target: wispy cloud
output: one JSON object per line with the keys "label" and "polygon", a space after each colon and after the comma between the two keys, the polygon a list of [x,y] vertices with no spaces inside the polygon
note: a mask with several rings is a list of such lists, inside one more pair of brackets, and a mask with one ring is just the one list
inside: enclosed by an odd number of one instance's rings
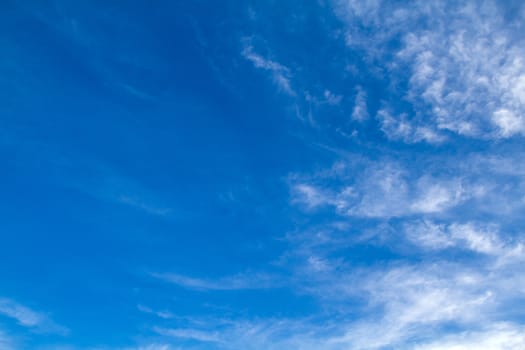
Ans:
{"label": "wispy cloud", "polygon": [[[370,307],[367,316],[356,322],[346,324],[348,328],[344,335],[333,340],[355,349],[380,349],[386,346],[398,346],[422,341],[429,336],[434,336],[440,325],[451,323],[461,326],[477,323],[480,316],[491,309],[493,293],[486,287],[480,287],[477,283],[483,276],[468,273],[468,269],[450,274],[438,267],[429,267],[395,267],[390,269],[373,271],[366,277],[357,279],[362,287],[346,286],[348,293],[364,292],[367,297]],[[374,313],[373,308],[381,311]]]}
{"label": "wispy cloud", "polygon": [[[342,50],[335,61],[305,57],[280,44],[281,52],[257,45],[256,40],[242,40],[234,55],[243,57],[247,66],[265,76],[303,119],[315,127],[315,136],[300,141],[310,144],[331,138],[324,131],[334,129],[354,136],[340,143],[340,137],[326,142],[345,149],[333,160],[306,153],[288,163],[304,169],[313,161],[317,170],[288,176],[290,207],[283,211],[293,228],[280,242],[275,251],[263,252],[272,268],[217,277],[200,270],[196,275],[155,271],[148,276],[167,289],[200,298],[243,295],[274,288],[286,288],[286,295],[302,306],[260,318],[255,315],[272,313],[261,305],[249,310],[229,310],[226,315],[182,318],[162,307],[131,304],[149,324],[140,323],[153,338],[136,337],[141,345],[119,348],[130,350],[166,350],[183,349],[310,350],[381,350],[386,348],[420,350],[454,350],[471,349],[516,350],[525,348],[525,329],[522,309],[525,292],[525,248],[522,229],[525,207],[525,156],[516,152],[521,140],[505,140],[525,136],[525,40],[523,35],[525,7],[521,7],[518,19],[511,20],[497,1],[438,1],[335,0],[323,2],[323,19],[314,29],[330,28],[330,40],[342,41],[320,46],[320,51]],[[49,166],[55,182],[100,201],[164,218],[174,214],[168,198],[153,191],[150,183],[94,162],[65,159],[64,164]],[[67,329],[55,323],[49,316],[6,298],[0,298],[0,317],[27,331],[66,334]],[[114,82],[110,85],[144,100],[152,100],[149,87],[122,78],[120,74],[138,68],[131,60],[123,69],[96,62],[92,70]],[[341,61],[348,60],[355,64],[352,82],[339,80]],[[9,336],[0,331],[0,350],[15,348]],[[330,26],[328,2],[332,4],[342,22]],[[83,28],[81,22],[70,21],[71,37]],[[302,14],[289,16],[292,21],[311,17]],[[223,203],[234,201],[230,192],[222,197]],[[292,133],[287,124],[276,135]],[[207,52],[228,52],[212,45]],[[294,27],[287,38],[303,32]],[[314,114],[326,112],[324,121]],[[143,288],[141,298],[151,298]],[[280,316],[294,313],[311,316]],[[151,71],[141,69],[141,77]],[[470,144],[468,138],[479,139]]]}
{"label": "wispy cloud", "polygon": [[325,90],[323,94],[324,98],[326,103],[333,106],[336,106],[340,104],[343,98],[343,96],[334,93],[329,90]]}
{"label": "wispy cloud", "polygon": [[479,190],[474,184],[466,183],[460,178],[445,178],[435,177],[423,174],[415,177],[404,167],[393,162],[387,162],[376,164],[370,164],[363,169],[358,170],[353,178],[348,177],[348,182],[335,188],[319,185],[320,181],[314,179],[311,183],[298,181],[291,184],[292,202],[313,209],[324,206],[332,206],[342,215],[364,217],[396,217],[416,214],[433,213],[439,213],[450,209],[470,198],[479,194]]}
{"label": "wispy cloud", "polygon": [[291,78],[291,73],[289,68],[273,60],[266,58],[259,54],[255,52],[253,46],[248,44],[244,48],[242,52],[243,57],[251,62],[256,68],[261,69],[267,71],[271,74],[272,79],[281,91],[293,96],[297,95],[296,94],[291,85],[290,76]]}
{"label": "wispy cloud", "polygon": [[27,328],[46,333],[54,333],[62,335],[66,335],[69,331],[68,329],[56,323],[43,313],[35,311],[10,299],[4,298],[0,298],[0,314],[15,320],[20,325]]}
{"label": "wispy cloud", "polygon": [[155,328],[154,331],[162,335],[163,335],[175,338],[193,340],[200,342],[215,343],[222,343],[224,335],[217,331],[210,331],[194,329],[185,328],[177,329],[173,329]]}
{"label": "wispy cloud", "polygon": [[447,138],[443,134],[435,130],[430,126],[426,126],[418,125],[417,121],[410,120],[405,113],[395,116],[391,112],[386,109],[380,109],[377,114],[377,118],[380,123],[381,129],[387,137],[392,140],[400,140],[408,143],[427,142],[433,144],[443,143]]}
{"label": "wispy cloud", "polygon": [[[451,131],[460,135],[485,138],[506,138],[515,135],[525,135],[525,64],[522,58],[525,53],[525,42],[520,30],[523,20],[518,23],[509,23],[499,3],[485,0],[482,4],[472,1],[459,3],[443,2],[411,1],[407,3],[395,3],[379,0],[362,2],[354,1],[335,1],[335,11],[347,25],[346,41],[350,47],[359,49],[368,55],[369,61],[390,72],[394,84],[390,92],[393,105],[398,98],[406,98],[411,102],[415,113],[409,113],[403,118],[390,118],[386,114],[380,115],[386,135],[411,142],[414,138],[430,142],[434,136],[425,137],[415,126],[420,115],[425,115],[431,127],[426,126],[428,132],[438,129]],[[386,49],[389,43],[394,43],[401,37],[401,46],[394,54]],[[396,90],[400,85],[396,83],[405,79],[408,70],[408,90]],[[404,115],[398,111],[395,115]]]}
{"label": "wispy cloud", "polygon": [[[321,348],[330,350],[343,349],[343,347],[335,347],[326,342],[327,339],[320,328],[313,327],[307,323],[299,320],[278,319],[250,320],[243,319],[237,320],[214,320],[200,328],[156,328],[155,331],[162,335],[181,340],[190,340],[200,342],[203,346],[197,349],[217,348],[222,349],[272,350],[289,349],[297,349],[312,350]],[[330,327],[324,327],[324,332]]]}
{"label": "wispy cloud", "polygon": [[406,228],[409,239],[425,248],[429,249],[438,250],[453,247],[459,247],[471,250],[476,252],[493,255],[501,253],[504,247],[495,227],[475,225],[474,223],[470,223],[462,224],[454,223],[446,225],[433,223],[428,221],[412,225],[408,225]]}
{"label": "wispy cloud", "polygon": [[479,330],[462,332],[459,334],[446,336],[436,341],[426,344],[416,345],[413,350],[462,350],[479,349],[502,350],[519,350],[525,347],[525,327],[506,323],[497,323],[483,328]]}
{"label": "wispy cloud", "polygon": [[[414,166],[402,159],[396,161],[389,157],[371,161],[357,155],[347,155],[340,161],[335,162],[333,167],[309,174],[290,174],[288,182],[290,187],[291,203],[305,210],[314,211],[323,208],[333,208],[338,215],[350,217],[373,218],[403,217],[420,215],[469,214],[475,217],[482,215],[499,215],[499,220],[504,218],[519,217],[521,210],[525,209],[525,185],[520,167],[511,165],[514,161],[505,153],[498,153],[482,155],[474,153],[463,157],[460,163],[446,156],[432,156],[432,160],[421,158],[416,161],[425,166]],[[516,159],[523,158],[517,154]]]}
{"label": "wispy cloud", "polygon": [[[337,270],[297,270],[306,286],[304,292],[317,296],[325,309],[332,307],[342,313],[352,313],[358,317],[339,322],[335,332],[325,336],[322,341],[328,349],[381,349],[385,347],[402,348],[411,348],[416,344],[435,344],[434,339],[452,338],[460,340],[460,336],[455,338],[450,334],[463,334],[472,330],[483,329],[489,324],[496,324],[514,313],[507,308],[519,299],[520,291],[525,286],[519,264],[504,266],[500,264],[496,256],[492,260],[481,262],[450,263],[444,258],[433,263],[419,263],[397,262],[385,267],[378,265],[357,269],[349,264],[340,264]],[[523,326],[518,323],[508,323],[509,329],[519,329]],[[457,328],[458,332],[451,332],[443,329],[452,325]],[[353,307],[355,299],[365,303],[359,308]],[[319,325],[314,322],[309,325],[314,327]]]}
{"label": "wispy cloud", "polygon": [[138,306],[137,304],[137,309],[142,312],[145,313],[154,315],[162,319],[171,319],[175,317],[171,312],[167,311],[158,311],[154,310],[149,307],[139,304]]}
{"label": "wispy cloud", "polygon": [[171,273],[151,273],[152,276],[159,279],[182,287],[199,291],[217,291],[263,289],[273,288],[278,287],[282,282],[274,276],[266,274],[256,273],[249,273],[211,279],[204,279]]}
{"label": "wispy cloud", "polygon": [[[406,349],[446,349],[481,348],[504,349],[507,340],[522,329],[523,325],[508,305],[521,304],[520,293],[525,287],[525,279],[520,267],[525,257],[523,238],[514,225],[500,226],[507,218],[519,217],[523,210],[521,185],[524,173],[505,153],[465,155],[459,163],[446,156],[437,156],[416,166],[410,164],[415,159],[392,159],[368,160],[361,156],[346,155],[332,166],[309,174],[293,174],[289,177],[291,204],[305,210],[306,214],[324,207],[325,218],[322,224],[286,235],[291,248],[283,257],[283,265],[292,268],[296,290],[314,296],[325,310],[333,310],[331,315],[354,314],[355,318],[343,320],[335,331],[321,340],[327,349],[382,349],[386,347]],[[396,257],[386,261],[353,257],[349,250],[359,252],[363,246],[390,251]],[[524,342],[518,337],[515,343],[510,342],[510,349],[518,349]],[[509,203],[509,207],[501,212],[497,203]],[[507,191],[508,184],[516,184],[512,192]],[[325,213],[331,208],[333,216]],[[483,213],[489,213],[491,220]]]}
{"label": "wispy cloud", "polygon": [[173,211],[172,209],[167,207],[155,206],[155,204],[148,202],[141,198],[136,196],[132,196],[125,194],[115,196],[115,200],[121,203],[138,209],[151,214],[161,216],[166,216],[172,213]]}
{"label": "wispy cloud", "polygon": [[354,106],[352,113],[352,119],[359,121],[363,121],[368,119],[369,116],[367,104],[367,95],[365,91],[359,86],[357,89]]}

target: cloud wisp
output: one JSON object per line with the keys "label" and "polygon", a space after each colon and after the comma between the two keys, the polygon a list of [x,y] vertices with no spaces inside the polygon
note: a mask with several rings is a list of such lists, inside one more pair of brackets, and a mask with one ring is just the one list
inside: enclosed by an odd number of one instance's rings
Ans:
{"label": "cloud wisp", "polygon": [[197,278],[179,274],[171,273],[151,273],[151,276],[160,280],[185,288],[198,291],[221,291],[244,290],[267,289],[279,287],[282,282],[278,277],[267,274],[259,273],[252,273],[238,274],[231,276],[223,277],[212,279],[207,279]]}
{"label": "cloud wisp", "polygon": [[273,60],[266,58],[259,54],[255,52],[252,45],[245,45],[241,55],[247,60],[251,62],[254,66],[256,68],[269,72],[273,81],[279,89],[281,91],[289,95],[294,96],[297,94],[292,87],[290,77],[291,73],[289,68]]}
{"label": "cloud wisp", "polygon": [[22,305],[11,299],[5,298],[0,298],[0,314],[12,319],[16,321],[21,326],[34,330],[38,332],[59,334],[60,335],[66,335],[70,332],[67,328],[56,323],[43,313],[35,311],[23,305]]}

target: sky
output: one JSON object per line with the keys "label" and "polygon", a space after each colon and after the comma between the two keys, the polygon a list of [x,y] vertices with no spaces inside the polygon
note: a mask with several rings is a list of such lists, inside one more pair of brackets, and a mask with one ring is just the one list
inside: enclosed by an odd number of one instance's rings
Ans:
{"label": "sky", "polygon": [[203,1],[2,0],[0,8],[0,350],[520,350],[525,349],[525,7],[523,1],[333,0]]}

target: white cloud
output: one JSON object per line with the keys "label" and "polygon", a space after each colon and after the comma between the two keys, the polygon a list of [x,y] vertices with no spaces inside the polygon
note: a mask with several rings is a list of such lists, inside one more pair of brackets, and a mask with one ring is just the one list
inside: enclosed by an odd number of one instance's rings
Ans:
{"label": "white cloud", "polygon": [[162,335],[177,338],[187,339],[194,340],[201,342],[205,342],[218,343],[222,342],[222,334],[217,331],[213,332],[204,330],[190,329],[186,328],[180,329],[175,329],[155,328],[154,331]]}
{"label": "white cloud", "polygon": [[353,177],[349,177],[348,183],[328,188],[322,187],[319,180],[314,180],[309,183],[303,181],[291,184],[292,203],[303,205],[306,209],[311,210],[325,206],[333,206],[340,215],[363,217],[400,217],[408,215],[438,213],[444,212],[456,206],[469,199],[480,195],[479,189],[474,185],[456,177],[434,177],[423,174],[416,177],[400,165],[393,162],[385,161],[366,165],[363,169],[348,169],[357,171]]}
{"label": "white cloud", "polygon": [[393,116],[387,109],[380,109],[377,114],[377,118],[381,124],[381,129],[388,139],[395,140],[401,140],[407,143],[412,143],[425,142],[433,144],[437,144],[446,140],[446,136],[443,135],[429,126],[422,126],[416,125],[416,122],[408,119],[407,115],[403,113],[397,116]]}
{"label": "white cloud", "polygon": [[330,345],[327,341],[328,336],[326,331],[328,324],[323,327],[315,327],[306,320],[293,320],[281,318],[274,319],[254,320],[233,320],[215,319],[207,322],[199,328],[155,328],[156,333],[180,340],[191,340],[203,343],[203,347],[196,347],[200,349],[208,349],[211,345],[222,349],[271,350],[293,349],[310,350],[316,350],[321,348],[329,350],[343,350],[343,347],[336,345]]}
{"label": "white cloud", "polygon": [[[336,333],[322,338],[323,348],[380,349],[387,347],[412,350],[416,346],[437,346],[437,339],[446,339],[451,349],[470,344],[492,345],[499,350],[503,344],[496,332],[476,342],[474,336],[476,329],[493,330],[488,325],[515,319],[515,314],[509,306],[521,302],[525,286],[522,264],[525,258],[525,247],[519,232],[505,232],[483,216],[486,209],[498,221],[502,216],[497,207],[523,197],[518,187],[509,184],[523,181],[525,172],[516,162],[520,157],[473,154],[458,162],[440,158],[428,159],[418,167],[408,167],[409,162],[381,160],[374,161],[348,156],[331,167],[310,175],[291,175],[292,203],[302,205],[309,210],[331,206],[337,215],[334,221],[348,220],[348,225],[322,225],[288,236],[291,249],[284,257],[287,263],[293,262],[294,280],[300,293],[311,295],[316,298],[324,310],[345,314],[355,314],[354,318],[341,323]],[[417,256],[417,262],[402,258],[389,262],[367,262],[367,267],[357,268],[349,251],[351,246],[367,244],[393,250],[396,254]],[[396,233],[396,224],[376,227],[376,233],[351,227],[357,222],[344,217],[375,218],[396,218],[393,222],[400,222],[401,229]],[[518,323],[507,323],[509,329],[521,329],[522,325]],[[464,211],[480,220],[468,220],[460,213]],[[468,208],[462,207],[458,214],[451,210],[466,203]],[[513,214],[519,215],[523,207],[514,207]],[[457,254],[462,249],[461,258],[449,259]],[[407,246],[405,239],[418,246]],[[447,326],[453,326],[457,331],[451,331]],[[363,263],[358,257],[357,267]],[[355,309],[356,299],[360,307]]]}
{"label": "white cloud", "polygon": [[404,228],[404,232],[407,238],[411,241],[426,249],[439,250],[455,246],[456,243],[447,230],[445,225],[441,224],[437,224],[429,221],[421,221],[423,222],[406,224]]}
{"label": "white cloud", "polygon": [[357,88],[357,93],[355,98],[354,107],[352,113],[352,119],[359,121],[363,121],[368,119],[369,116],[367,104],[367,95],[365,91],[360,87]]}
{"label": "white cloud", "polygon": [[500,133],[503,137],[511,136],[516,133],[525,133],[525,120],[522,115],[518,116],[513,111],[503,108],[495,111],[492,118],[494,123],[499,127]]}
{"label": "white cloud", "polygon": [[408,225],[405,228],[408,238],[414,242],[420,244],[422,247],[437,250],[452,247],[458,247],[489,255],[498,255],[503,253],[504,245],[499,237],[496,228],[489,225],[482,226],[471,223],[462,224],[454,223],[446,225],[442,224],[437,224],[427,221],[423,223]]}
{"label": "white cloud", "polygon": [[276,277],[270,275],[257,273],[247,274],[241,274],[213,279],[202,279],[171,273],[151,273],[152,276],[159,279],[182,287],[199,291],[218,291],[260,289],[272,288],[279,285],[280,281],[276,279]]}
{"label": "white cloud", "polygon": [[137,307],[138,310],[145,313],[154,315],[162,319],[170,319],[174,318],[174,316],[171,312],[167,311],[157,311],[150,308],[146,306],[138,304]]}
{"label": "white cloud", "polygon": [[124,195],[119,195],[115,200],[123,204],[131,206],[144,211],[151,214],[161,216],[167,216],[173,212],[171,208],[168,208],[157,206],[151,203],[147,202],[140,198],[136,196]]}
{"label": "white cloud", "polygon": [[[157,327],[153,330],[161,335],[180,340],[189,340],[205,344],[212,343],[220,349],[281,349],[285,348],[341,350],[347,349],[366,350],[378,350],[387,347],[403,349],[434,349],[438,344],[452,346],[473,344],[501,346],[522,326],[513,323],[499,324],[497,320],[507,313],[512,313],[507,307],[517,295],[507,291],[512,280],[516,287],[516,276],[522,273],[514,268],[510,274],[504,275],[491,267],[479,269],[456,263],[439,262],[434,264],[394,264],[384,267],[370,267],[359,269],[347,266],[334,270],[321,268],[305,270],[296,279],[302,283],[315,280],[310,286],[317,290],[323,310],[327,311],[334,307],[338,312],[329,319],[302,318],[293,320],[282,318],[252,320],[240,319],[208,319],[194,320],[185,328],[165,328]],[[358,298],[363,302],[357,310],[341,306],[340,302],[346,300],[352,302]],[[467,330],[484,329],[489,320],[492,325],[487,328],[487,337],[475,338],[481,333]],[[443,326],[454,325],[457,331],[444,330]],[[314,291],[306,288],[301,291],[317,296]],[[340,317],[345,314],[353,314],[350,318]],[[312,262],[309,256],[308,263]]]}
{"label": "white cloud", "polygon": [[423,176],[417,180],[416,186],[417,190],[417,196],[413,201],[410,206],[413,212],[424,213],[434,213],[441,212],[447,209],[455,206],[468,197],[468,196],[463,187],[461,181],[456,179],[448,180],[437,180],[427,176]]}
{"label": "white cloud", "polygon": [[343,335],[333,338],[332,342],[343,344],[352,349],[380,349],[386,346],[397,348],[409,348],[408,344],[419,342],[430,337],[434,339],[440,336],[440,325],[453,324],[461,328],[477,325],[481,317],[491,312],[495,306],[494,293],[489,286],[483,282],[483,276],[458,265],[451,265],[444,263],[443,265],[395,266],[385,269],[366,269],[358,274],[350,274],[349,278],[339,278],[339,282],[331,281],[335,284],[336,292],[347,296],[360,295],[366,300],[366,315],[345,325]]}
{"label": "white cloud", "polygon": [[[337,350],[377,350],[389,347],[399,349],[442,350],[474,348],[500,350],[506,344],[512,345],[511,350],[518,349],[523,342],[522,338],[513,338],[524,327],[517,323],[500,323],[514,313],[509,306],[520,299],[525,289],[525,278],[520,265],[498,265],[498,249],[506,249],[498,235],[492,235],[487,244],[481,236],[484,232],[473,232],[475,225],[452,224],[444,228],[428,223],[429,228],[435,231],[443,230],[446,238],[439,240],[437,245],[444,248],[454,245],[491,255],[496,259],[480,262],[449,262],[435,259],[431,262],[415,263],[401,261],[358,268],[349,264],[342,263],[330,255],[323,255],[320,246],[331,245],[330,251],[344,250],[347,246],[332,237],[325,239],[318,232],[302,239],[314,239],[319,236],[323,243],[310,245],[302,254],[306,268],[296,265],[292,279],[297,292],[314,296],[328,318],[301,318],[293,320],[282,318],[258,319],[192,319],[186,327],[172,328],[157,327],[153,330],[161,335],[182,341],[187,340],[202,344],[198,349],[210,348],[209,342],[220,349],[275,350],[288,348],[310,350],[316,349]],[[436,246],[434,237],[429,237],[425,244],[431,244],[432,250]],[[295,245],[300,244],[301,237],[295,236],[291,242]],[[520,339],[513,342],[505,343],[508,339]],[[457,330],[448,330],[449,325]]]}
{"label": "white cloud", "polygon": [[506,323],[496,323],[477,331],[467,331],[459,334],[442,337],[440,339],[430,343],[415,346],[413,350],[470,350],[474,349],[491,350],[521,350],[525,348],[525,327]]}
{"label": "white cloud", "polygon": [[[401,98],[411,101],[414,111],[405,117],[390,119],[382,116],[384,130],[389,136],[413,143],[414,125],[418,124],[414,119],[424,117],[427,130],[444,129],[464,136],[487,138],[503,138],[525,134],[525,49],[525,41],[520,28],[524,25],[523,18],[516,17],[516,22],[510,22],[505,18],[501,5],[494,1],[444,2],[415,1],[394,3],[381,0],[367,1],[335,1],[335,12],[347,23],[347,44],[366,53],[368,64],[380,67],[388,72],[392,82],[391,101]],[[409,74],[407,90],[395,90],[402,85],[397,83],[405,79],[407,70]],[[394,52],[388,51],[389,44],[397,44],[401,38],[401,48]]]}
{"label": "white cloud", "polygon": [[246,45],[242,52],[243,57],[251,62],[257,68],[270,72],[273,80],[280,90],[290,95],[295,96],[296,94],[291,85],[290,78],[291,74],[289,69],[285,66],[281,64],[270,59],[266,58],[255,52],[252,45]]}
{"label": "white cloud", "polygon": [[332,92],[328,90],[325,90],[323,94],[325,100],[327,104],[334,106],[339,105],[343,97],[342,95],[337,95]]}
{"label": "white cloud", "polygon": [[449,225],[449,231],[452,238],[453,239],[460,244],[464,245],[466,248],[476,252],[492,255],[502,253],[504,246],[499,237],[499,235],[493,227],[476,227],[473,223],[461,224],[454,223]]}
{"label": "white cloud", "polygon": [[25,327],[48,333],[54,333],[64,335],[68,333],[68,329],[55,323],[45,314],[35,311],[8,298],[0,298],[0,314],[15,320],[22,326]]}
{"label": "white cloud", "polygon": [[[451,130],[461,134],[476,136],[507,137],[524,131],[523,120],[515,116],[523,113],[525,106],[514,91],[519,89],[514,75],[525,76],[525,69],[517,58],[525,52],[522,48],[516,47],[509,41],[497,15],[489,17],[467,8],[463,12],[465,16],[452,26],[451,32],[429,32],[415,36],[407,37],[405,51],[400,54],[403,59],[415,59],[412,80],[412,95],[421,94],[423,98],[432,108],[438,127]],[[497,127],[496,131],[491,131],[489,122]]]}
{"label": "white cloud", "polygon": [[402,159],[395,161],[390,158],[382,158],[374,161],[365,159],[361,156],[349,154],[342,160],[336,162],[334,166],[311,174],[297,174],[289,176],[289,184],[292,204],[308,211],[314,211],[323,208],[333,208],[338,215],[350,217],[375,218],[401,217],[423,215],[457,215],[453,208],[460,208],[463,213],[477,217],[481,215],[497,215],[503,219],[519,218],[525,206],[525,169],[521,164],[524,156],[513,152],[511,156],[504,152],[488,154],[472,153],[457,161],[445,155],[435,155],[430,158]]}
{"label": "white cloud", "polygon": [[293,185],[292,192],[293,197],[292,200],[293,203],[298,203],[304,205],[309,209],[312,209],[332,203],[332,199],[330,195],[315,187],[315,186],[303,183]]}
{"label": "white cloud", "polygon": [[481,254],[495,257],[497,266],[521,262],[525,259],[525,247],[519,237],[515,237],[504,239],[505,235],[501,233],[496,225],[488,223],[475,223],[473,222],[440,224],[428,220],[420,222],[404,224],[404,233],[407,239],[425,249],[438,251],[453,248],[468,250]]}
{"label": "white cloud", "polygon": [[39,325],[44,320],[45,316],[30,309],[13,301],[8,299],[2,298],[0,301],[0,313],[6,316],[14,319],[21,325],[27,327],[33,327]]}

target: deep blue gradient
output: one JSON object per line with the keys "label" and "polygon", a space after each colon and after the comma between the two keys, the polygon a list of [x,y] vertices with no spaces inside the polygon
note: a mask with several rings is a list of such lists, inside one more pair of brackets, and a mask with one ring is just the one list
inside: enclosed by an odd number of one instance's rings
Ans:
{"label": "deep blue gradient", "polygon": [[487,344],[522,346],[524,276],[519,266],[525,259],[523,240],[525,197],[524,143],[525,127],[525,71],[523,30],[525,11],[519,2],[460,5],[433,3],[326,1],[189,1],[54,1],[7,0],[0,3],[0,350],[27,349],[173,350],[178,349],[450,349],[453,345],[480,349]]}

